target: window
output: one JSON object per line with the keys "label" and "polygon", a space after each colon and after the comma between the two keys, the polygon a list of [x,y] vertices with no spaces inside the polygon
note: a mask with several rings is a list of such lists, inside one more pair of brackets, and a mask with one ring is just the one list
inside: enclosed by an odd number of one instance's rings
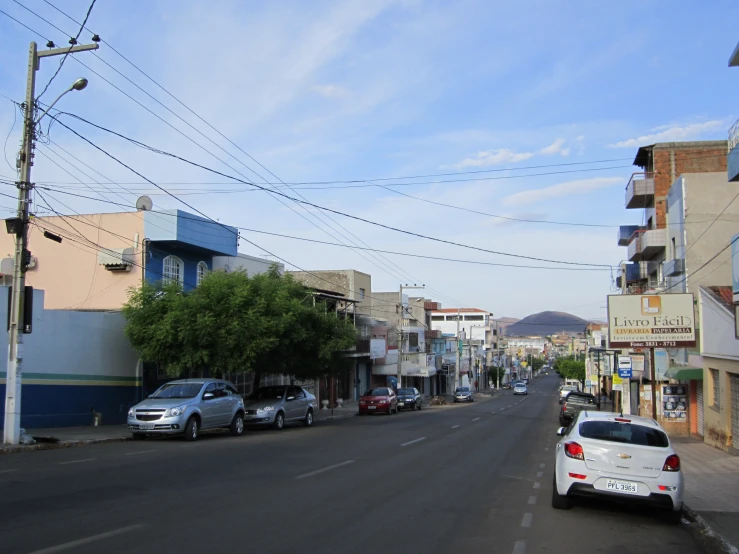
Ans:
{"label": "window", "polygon": [[446,316],[440,315],[435,315],[431,317],[432,322],[433,321],[444,321],[445,317]]}
{"label": "window", "polygon": [[676,241],[675,237],[671,237],[671,259],[676,259]]}
{"label": "window", "polygon": [[181,259],[171,255],[164,258],[163,263],[163,280],[165,284],[176,282],[177,283],[183,284],[184,280],[184,265]]}
{"label": "window", "polygon": [[208,267],[206,263],[202,261],[198,263],[197,268],[196,286],[199,286],[207,274],[208,272]]}
{"label": "window", "polygon": [[595,421],[586,421],[581,424],[579,430],[580,435],[585,438],[636,445],[663,448],[670,446],[667,435],[658,429],[636,424],[622,422],[594,420]]}
{"label": "window", "polygon": [[710,369],[711,376],[713,388],[713,395],[712,406],[717,409],[720,409],[720,393],[719,374],[718,370]]}
{"label": "window", "polygon": [[464,318],[465,321],[484,321],[484,316],[482,315],[465,315]]}
{"label": "window", "polygon": [[366,291],[364,288],[360,288],[359,291],[359,299],[362,300],[366,297],[365,296]]}

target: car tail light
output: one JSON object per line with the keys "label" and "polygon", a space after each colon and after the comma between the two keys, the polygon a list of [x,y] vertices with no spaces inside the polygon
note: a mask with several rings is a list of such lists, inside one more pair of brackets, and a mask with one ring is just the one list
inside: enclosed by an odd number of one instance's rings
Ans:
{"label": "car tail light", "polygon": [[584,452],[582,446],[575,442],[568,442],[564,444],[565,448],[565,454],[569,457],[575,459],[584,460]]}
{"label": "car tail light", "polygon": [[678,488],[675,486],[670,486],[662,485],[658,485],[659,490],[662,491],[674,491]]}
{"label": "car tail light", "polygon": [[582,480],[586,479],[586,475],[582,474],[572,473],[571,472],[568,474],[570,478],[578,479]]}
{"label": "car tail light", "polygon": [[566,411],[567,405],[566,401],[563,405],[563,411]]}
{"label": "car tail light", "polygon": [[665,462],[663,467],[663,471],[675,472],[680,470],[680,460],[677,455],[673,454],[673,455],[668,456]]}

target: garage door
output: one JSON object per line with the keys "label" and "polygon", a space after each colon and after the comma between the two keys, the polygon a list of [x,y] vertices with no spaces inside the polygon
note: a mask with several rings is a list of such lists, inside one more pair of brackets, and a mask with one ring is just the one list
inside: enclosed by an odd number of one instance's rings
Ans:
{"label": "garage door", "polygon": [[731,393],[731,409],[732,431],[732,440],[734,449],[739,447],[739,376],[731,375],[730,383]]}
{"label": "garage door", "polygon": [[704,402],[703,381],[696,381],[697,415],[697,431],[699,435],[704,436]]}

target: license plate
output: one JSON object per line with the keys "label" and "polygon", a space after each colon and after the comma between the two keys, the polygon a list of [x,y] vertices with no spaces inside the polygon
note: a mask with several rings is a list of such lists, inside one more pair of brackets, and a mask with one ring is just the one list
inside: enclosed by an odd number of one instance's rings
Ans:
{"label": "license plate", "polygon": [[637,493],[638,488],[637,483],[631,482],[612,480],[608,479],[606,483],[606,489],[618,492],[633,493]]}
{"label": "license plate", "polygon": [[153,430],[155,427],[155,425],[153,424],[140,424],[139,428],[143,430]]}
{"label": "license plate", "polygon": [[405,405],[404,402],[398,402],[398,406],[403,406]]}
{"label": "license plate", "polygon": [[368,406],[368,409],[371,410],[375,410],[376,408],[376,406]]}

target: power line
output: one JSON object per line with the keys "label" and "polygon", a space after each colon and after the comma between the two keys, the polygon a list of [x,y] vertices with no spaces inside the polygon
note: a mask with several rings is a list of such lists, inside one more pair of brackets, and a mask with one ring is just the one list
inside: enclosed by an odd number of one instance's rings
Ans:
{"label": "power line", "polygon": [[708,260],[700,266],[695,270],[688,274],[679,281],[666,288],[664,292],[666,292],[687,281],[688,277],[693,276],[704,268],[714,260],[721,254],[733,245],[739,239],[739,235],[737,235],[724,247],[720,250]]}

